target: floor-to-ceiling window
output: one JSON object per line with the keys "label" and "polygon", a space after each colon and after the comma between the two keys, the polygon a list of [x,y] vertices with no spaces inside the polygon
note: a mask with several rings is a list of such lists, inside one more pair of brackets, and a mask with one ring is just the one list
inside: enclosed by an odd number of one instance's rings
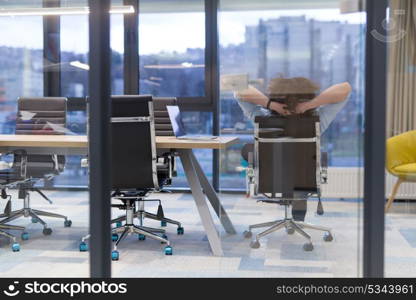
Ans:
{"label": "floor-to-ceiling window", "polygon": [[416,13],[414,1],[402,0],[391,0],[388,16],[385,21],[385,26],[388,30],[386,35],[382,32],[374,32],[372,37],[386,46],[388,51],[387,78],[387,120],[386,191],[385,197],[389,200],[386,204],[385,229],[385,277],[414,277],[416,273],[414,267],[416,260],[416,241],[415,237],[416,229],[415,217],[416,207],[415,199],[416,193],[416,130],[416,108],[415,103],[416,89],[415,85],[416,79]]}
{"label": "floor-to-ceiling window", "polygon": [[[83,103],[88,95],[88,76],[89,66],[88,62],[89,48],[89,42],[88,15],[61,15],[60,31],[61,53],[61,95],[70,99],[68,118],[68,129],[77,134],[87,134],[87,117],[85,105],[71,105],[71,103]],[[119,95],[124,93],[123,88],[124,81],[123,74],[124,48],[124,33],[123,14],[111,14],[110,38],[112,51],[111,80],[111,84],[112,94]],[[88,175],[85,168],[82,168],[80,164],[80,156],[69,156],[65,173],[55,180],[55,186],[84,187],[88,186]],[[83,6],[87,6],[87,0],[77,1],[77,5]],[[122,5],[121,1],[112,1],[112,5]]]}
{"label": "floor-to-ceiling window", "polygon": [[[363,89],[364,59],[365,16],[361,13],[340,14],[337,1],[329,1],[326,6],[314,2],[290,5],[254,2],[249,5],[240,5],[232,1],[222,0],[219,21],[221,75],[234,74],[247,75],[248,83],[267,93],[268,83],[274,77],[307,77],[314,81],[323,90],[334,84],[347,81],[354,87],[346,107],[340,113],[323,136],[323,145],[329,156],[329,165],[333,167],[362,167],[361,146],[363,133],[362,128],[362,121],[364,97]],[[243,142],[240,146],[252,140],[253,125],[242,113],[230,90],[221,90],[221,127],[223,133],[238,133]],[[225,154],[227,163],[222,166],[222,188],[239,188],[243,182],[242,174],[236,168],[240,163],[240,148],[236,146]],[[338,138],[342,134],[343,139]]]}
{"label": "floor-to-ceiling window", "polygon": [[[322,135],[320,152],[328,154],[328,184],[322,184],[322,196],[325,213],[321,216],[317,212],[315,197],[309,199],[305,222],[318,223],[332,228],[336,237],[333,243],[320,242],[320,254],[303,252],[292,237],[288,238],[284,230],[265,237],[259,250],[247,251],[246,267],[250,269],[250,263],[264,263],[264,270],[276,271],[283,267],[285,261],[294,267],[297,260],[312,268],[319,267],[318,273],[339,276],[358,276],[361,271],[361,259],[362,169],[363,110],[364,102],[365,28],[366,17],[364,12],[342,10],[339,1],[243,1],[220,0],[219,18],[220,98],[220,118],[222,135],[238,135],[240,143],[221,153],[220,189],[246,190],[247,160],[243,158],[241,151],[244,145],[254,142],[254,123],[243,112],[236,98],[236,92],[243,92],[251,86],[267,96],[284,93],[283,82],[295,82],[297,78],[303,78],[316,87],[316,95],[336,84],[348,82],[352,89],[344,107],[339,112]],[[224,205],[235,207],[250,207],[252,214],[236,211],[233,220],[247,229],[248,225],[278,219],[284,216],[284,212],[270,204],[260,204],[255,201],[261,199],[262,195],[252,198],[229,197],[223,193]],[[314,261],[337,261],[340,255],[348,259],[351,263],[328,266],[323,263],[312,266]],[[302,86],[293,86],[292,94],[301,93]],[[317,242],[319,234],[311,230],[310,233]],[[277,81],[282,91],[274,92]],[[274,255],[281,258],[281,262],[270,259]],[[292,170],[282,170],[289,174]],[[321,120],[325,119],[325,115],[321,115]],[[224,237],[225,244],[228,238]]]}
{"label": "floor-to-ceiling window", "polygon": [[[139,66],[139,94],[150,94],[156,97],[175,97],[180,99],[181,103],[194,102],[195,111],[185,111],[183,119],[187,132],[193,134],[211,134],[213,126],[211,112],[198,111],[198,104],[204,105],[211,100],[207,98],[206,75],[206,50],[205,6],[203,0],[185,1],[156,1],[144,0],[139,2]],[[196,154],[210,178],[212,175],[212,150],[195,150]],[[178,175],[172,184],[176,187],[186,187],[187,183],[183,169],[178,159]]]}
{"label": "floor-to-ceiling window", "polygon": [[[43,96],[43,21],[41,16],[25,16],[17,18],[5,17],[0,17],[1,28],[6,29],[1,31],[0,54],[0,127],[1,133],[9,134],[14,133],[16,116],[17,98],[24,96]],[[32,3],[37,7],[41,6],[41,0],[36,3]],[[9,3],[9,7],[12,7]]]}

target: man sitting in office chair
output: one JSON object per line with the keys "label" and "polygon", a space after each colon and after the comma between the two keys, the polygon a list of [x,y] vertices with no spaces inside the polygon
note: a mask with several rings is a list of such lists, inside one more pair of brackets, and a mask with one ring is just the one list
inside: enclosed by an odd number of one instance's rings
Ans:
{"label": "man sitting in office chair", "polygon": [[[334,85],[325,90],[316,96],[319,87],[310,80],[306,78],[299,77],[297,78],[276,78],[271,80],[269,84],[267,96],[253,86],[249,86],[246,90],[236,92],[235,96],[246,117],[254,122],[255,116],[267,116],[276,113],[282,116],[290,116],[302,114],[315,109],[318,111],[320,118],[320,132],[323,134],[337,115],[344,107],[350,94],[352,89],[350,84],[346,82]],[[292,206],[292,216],[295,221],[304,221],[307,208],[307,203],[305,199],[301,201],[295,201]]]}

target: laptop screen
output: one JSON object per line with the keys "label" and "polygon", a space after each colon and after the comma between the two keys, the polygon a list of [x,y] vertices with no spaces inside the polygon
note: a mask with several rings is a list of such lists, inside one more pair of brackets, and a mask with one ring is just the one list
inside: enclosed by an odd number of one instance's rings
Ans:
{"label": "laptop screen", "polygon": [[166,106],[168,111],[169,116],[175,136],[178,137],[186,135],[186,133],[184,125],[182,121],[181,114],[178,106]]}

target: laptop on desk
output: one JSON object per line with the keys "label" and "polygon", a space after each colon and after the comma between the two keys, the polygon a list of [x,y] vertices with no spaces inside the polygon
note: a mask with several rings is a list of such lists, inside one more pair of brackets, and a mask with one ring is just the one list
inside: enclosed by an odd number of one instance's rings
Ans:
{"label": "laptop on desk", "polygon": [[182,120],[182,116],[178,106],[166,106],[168,111],[169,116],[172,126],[174,134],[178,139],[197,140],[204,140],[208,141],[217,139],[218,137],[217,136],[205,135],[198,135],[186,134],[185,126],[184,125]]}

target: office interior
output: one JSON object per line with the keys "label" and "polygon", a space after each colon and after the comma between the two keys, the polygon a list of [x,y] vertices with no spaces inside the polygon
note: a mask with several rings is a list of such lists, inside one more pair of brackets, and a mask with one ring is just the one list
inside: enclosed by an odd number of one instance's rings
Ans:
{"label": "office interior", "polygon": [[[377,101],[369,97],[369,73],[386,82],[376,88],[386,99],[372,104],[387,115],[379,115],[378,123],[385,132],[386,159],[378,161],[384,186],[372,187],[384,192],[376,202],[384,208],[381,227],[373,229],[381,232],[384,254],[380,262],[385,277],[413,277],[416,259],[415,218],[415,116],[416,8],[412,0],[373,1],[345,0],[280,1],[258,0],[112,0],[110,12],[111,81],[110,86],[112,115],[109,134],[112,141],[112,170],[101,169],[112,180],[110,249],[106,258],[111,265],[112,277],[364,277],[368,252],[365,228],[374,221],[365,212],[365,143],[372,131],[366,125],[366,102]],[[90,199],[90,172],[96,153],[88,153],[89,146],[101,138],[87,134],[101,122],[90,108],[90,47],[89,0],[0,0],[0,7],[0,148],[2,155],[0,165],[0,277],[87,277],[91,275],[91,256],[100,256],[98,247],[90,247],[90,211],[101,214],[103,210]],[[252,119],[241,107],[241,92],[251,87],[270,97],[278,86],[277,100],[292,94],[301,94],[299,102],[313,99],[330,87],[347,82],[351,90],[326,127],[321,130],[327,116],[319,109],[309,115],[298,114],[294,103],[293,118],[265,114]],[[214,140],[180,139],[174,137],[165,105],[178,105],[187,134],[218,136]],[[366,73],[369,59],[384,47],[387,55]],[[377,17],[384,32],[368,32],[368,21]],[[307,204],[299,209],[307,214],[298,220],[293,202]],[[144,189],[145,178],[151,178],[151,185]],[[131,172],[134,165],[145,166]]]}

